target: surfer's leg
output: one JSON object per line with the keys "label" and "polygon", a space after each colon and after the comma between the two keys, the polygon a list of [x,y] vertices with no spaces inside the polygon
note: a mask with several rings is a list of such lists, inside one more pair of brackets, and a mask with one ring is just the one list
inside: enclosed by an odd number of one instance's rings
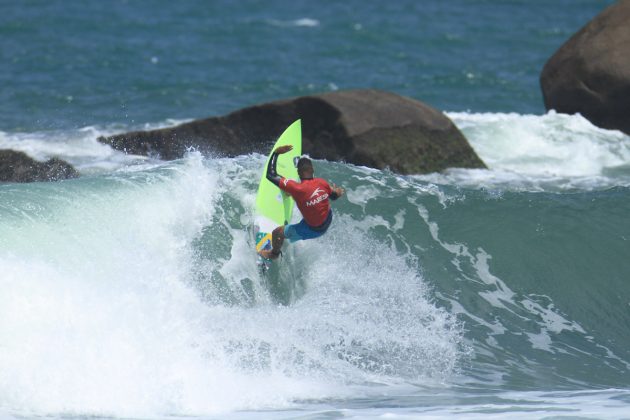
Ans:
{"label": "surfer's leg", "polygon": [[303,219],[299,223],[278,227],[272,231],[272,248],[270,251],[269,249],[260,251],[260,255],[264,258],[269,259],[276,259],[280,254],[281,249],[285,239],[287,239],[292,242],[308,239],[312,239],[321,236],[326,230],[318,231],[313,231]]}
{"label": "surfer's leg", "polygon": [[278,226],[272,233],[272,248],[271,253],[277,257],[280,253],[285,238],[284,231],[284,226]]}
{"label": "surfer's leg", "polygon": [[270,260],[277,259],[281,253],[281,249],[285,238],[284,231],[284,226],[279,226],[272,231],[272,250],[266,249],[259,252],[262,257]]}

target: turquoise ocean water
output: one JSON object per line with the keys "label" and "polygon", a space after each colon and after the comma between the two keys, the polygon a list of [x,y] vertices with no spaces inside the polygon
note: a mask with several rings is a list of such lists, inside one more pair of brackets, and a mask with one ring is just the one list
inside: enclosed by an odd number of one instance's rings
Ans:
{"label": "turquoise ocean water", "polygon": [[[267,2],[253,1],[91,2],[29,1],[0,3],[0,147],[24,151],[39,160],[57,155],[75,165],[83,177],[60,183],[0,184],[0,419],[45,418],[235,418],[239,419],[392,418],[630,418],[630,137],[594,127],[585,118],[545,112],[537,79],[545,60],[572,34],[611,2],[590,0],[525,1]],[[121,154],[95,141],[98,136],[138,129],[161,127],[290,96],[362,87],[380,88],[422,100],[448,114],[488,166],[489,170],[451,170],[438,174],[406,176],[333,162],[316,161],[318,174],[346,187],[348,196],[336,203],[334,227],[324,238],[288,246],[281,264],[263,279],[257,271],[248,229],[264,156],[255,154],[233,158],[208,157],[193,151],[184,159],[168,162]]]}

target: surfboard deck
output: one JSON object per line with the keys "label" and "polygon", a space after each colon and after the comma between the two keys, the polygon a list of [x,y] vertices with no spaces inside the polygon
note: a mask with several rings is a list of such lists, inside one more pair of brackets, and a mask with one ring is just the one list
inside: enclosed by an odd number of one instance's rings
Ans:
{"label": "surfboard deck", "polygon": [[256,199],[253,229],[255,240],[255,249],[257,253],[257,263],[264,272],[271,266],[272,261],[261,257],[258,252],[264,249],[271,249],[272,231],[278,226],[289,224],[293,213],[294,201],[290,195],[286,194],[266,178],[267,167],[273,151],[278,147],[285,145],[292,145],[293,149],[289,152],[279,156],[277,162],[277,172],[286,178],[298,180],[296,161],[302,153],[301,120],[298,119],[287,128],[278,139],[271,150],[263,167]]}

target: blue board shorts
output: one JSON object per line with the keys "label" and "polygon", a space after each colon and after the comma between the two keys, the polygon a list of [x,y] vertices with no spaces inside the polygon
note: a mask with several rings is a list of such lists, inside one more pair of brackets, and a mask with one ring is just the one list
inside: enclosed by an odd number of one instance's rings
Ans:
{"label": "blue board shorts", "polygon": [[310,226],[302,219],[299,223],[285,226],[284,231],[285,238],[289,239],[292,243],[300,240],[313,239],[323,235],[328,229],[332,221],[332,210],[330,210],[325,221],[321,226],[314,228]]}

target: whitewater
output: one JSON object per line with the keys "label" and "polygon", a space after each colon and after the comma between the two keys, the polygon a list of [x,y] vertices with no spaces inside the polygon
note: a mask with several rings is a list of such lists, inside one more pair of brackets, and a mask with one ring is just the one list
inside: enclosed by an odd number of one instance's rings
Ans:
{"label": "whitewater", "polygon": [[[618,419],[628,415],[630,364],[630,287],[627,282],[630,271],[630,137],[594,127],[581,117],[550,113],[544,115],[448,113],[490,169],[486,170],[453,169],[440,174],[407,176],[335,162],[315,161],[317,174],[345,187],[348,195],[336,203],[334,227],[321,239],[289,245],[280,264],[266,277],[261,277],[255,263],[250,228],[256,188],[265,158],[257,153],[233,158],[203,156],[192,149],[185,159],[169,162],[123,154],[97,142],[99,136],[121,131],[121,126],[0,134],[0,148],[20,149],[42,160],[56,155],[78,167],[83,177],[58,183],[0,184],[0,418],[47,417],[161,418],[165,417],[298,418],[404,418],[452,416],[474,418],[570,416]],[[151,127],[174,125],[172,119]]]}

